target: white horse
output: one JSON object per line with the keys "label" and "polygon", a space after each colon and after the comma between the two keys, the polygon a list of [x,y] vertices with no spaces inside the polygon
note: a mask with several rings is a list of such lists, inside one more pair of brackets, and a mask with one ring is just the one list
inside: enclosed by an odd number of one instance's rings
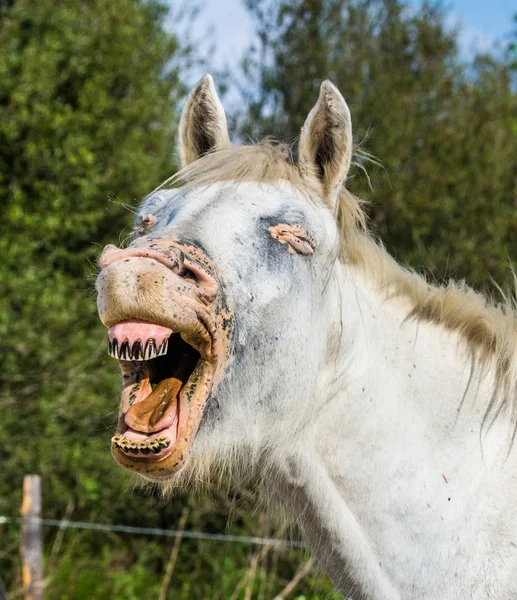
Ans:
{"label": "white horse", "polygon": [[175,190],[162,187],[148,196],[139,210],[133,242],[124,250],[109,245],[102,253],[97,284],[100,319],[109,328],[110,354],[119,359],[124,384],[117,432],[112,441],[112,452],[117,462],[166,488],[206,478],[212,468],[221,467],[233,478],[252,473],[265,493],[282,501],[325,571],[346,599],[508,600],[517,598],[517,462],[514,442],[517,409],[516,315],[509,301],[496,304],[459,283],[435,288],[418,275],[399,266],[367,232],[359,202],[343,187],[353,156],[350,112],[338,89],[324,81],[319,97],[301,132],[297,161],[286,147],[270,143],[235,148],[230,144],[224,112],[209,75],[189,94],[180,125],[181,172],[174,178]]}

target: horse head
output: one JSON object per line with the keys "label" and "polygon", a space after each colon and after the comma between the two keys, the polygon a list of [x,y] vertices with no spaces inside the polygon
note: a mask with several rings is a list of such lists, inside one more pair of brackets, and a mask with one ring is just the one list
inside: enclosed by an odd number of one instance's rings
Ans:
{"label": "horse head", "polygon": [[232,457],[256,456],[285,443],[313,417],[318,386],[324,385],[329,357],[336,341],[329,323],[340,324],[329,279],[341,249],[340,222],[360,214],[353,197],[345,207],[341,190],[353,156],[350,112],[340,92],[328,81],[322,84],[319,97],[301,132],[297,161],[287,147],[269,142],[240,147],[231,145],[224,112],[210,76],[205,76],[189,95],[180,122],[180,155],[183,169],[173,179],[174,187],[164,185],[146,197],[138,211],[131,243],[122,249],[109,244],[102,253],[97,283],[99,315],[109,334],[109,354],[118,360],[122,373],[123,387],[117,431],[112,440],[112,454],[119,464],[153,481],[169,480],[204,463],[232,461]]}

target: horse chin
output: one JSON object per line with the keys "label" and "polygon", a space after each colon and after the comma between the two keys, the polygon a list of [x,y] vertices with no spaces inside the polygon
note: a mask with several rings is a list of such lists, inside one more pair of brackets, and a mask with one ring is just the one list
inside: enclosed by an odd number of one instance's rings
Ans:
{"label": "horse chin", "polygon": [[122,373],[123,383],[120,413],[117,430],[111,441],[111,452],[117,463],[148,480],[159,483],[175,478],[187,465],[192,445],[202,420],[206,404],[213,389],[217,366],[216,361],[207,359],[209,352],[203,353],[199,351],[199,344],[191,345],[187,334],[174,331],[163,326],[138,320],[117,323],[109,329],[109,354],[118,359]]}

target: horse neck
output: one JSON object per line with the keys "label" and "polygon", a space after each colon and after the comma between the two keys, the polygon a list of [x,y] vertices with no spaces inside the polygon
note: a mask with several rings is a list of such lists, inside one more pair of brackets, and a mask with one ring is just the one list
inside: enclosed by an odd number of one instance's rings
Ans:
{"label": "horse neck", "polygon": [[[498,599],[497,591],[504,583],[508,561],[517,559],[515,546],[495,561],[493,580],[482,570],[484,557],[501,542],[501,536],[488,536],[484,527],[493,529],[493,506],[497,503],[516,527],[517,517],[514,500],[517,490],[515,451],[506,461],[509,421],[501,417],[482,435],[482,426],[494,383],[491,373],[473,367],[471,356],[459,335],[434,325],[407,319],[411,307],[400,300],[390,300],[361,274],[340,266],[334,278],[337,312],[330,321],[331,328],[342,332],[334,344],[332,376],[320,381],[315,415],[299,443],[294,442],[287,461],[283,462],[279,488],[324,568],[342,593],[367,599],[464,597],[464,584],[475,598],[487,597],[487,589]],[[451,560],[455,566],[456,579],[450,577]]]}

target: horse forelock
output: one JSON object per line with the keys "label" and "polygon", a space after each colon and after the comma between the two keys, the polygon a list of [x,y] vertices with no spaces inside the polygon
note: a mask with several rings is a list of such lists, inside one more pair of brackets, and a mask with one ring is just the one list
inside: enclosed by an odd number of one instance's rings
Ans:
{"label": "horse forelock", "polygon": [[[464,282],[449,281],[441,285],[430,284],[423,275],[399,265],[369,231],[362,201],[343,186],[339,193],[337,224],[340,237],[339,260],[360,270],[387,299],[402,299],[409,303],[408,318],[433,323],[460,335],[475,364],[480,365],[484,372],[492,372],[495,378],[496,391],[487,413],[497,415],[504,409],[508,410],[515,428],[517,424],[517,316],[514,296],[505,293],[500,301],[475,291]],[[323,197],[323,189],[316,177],[308,178],[300,172],[292,146],[267,139],[257,144],[242,146],[233,146],[207,154],[184,168],[163,183],[160,188],[182,187],[186,189],[203,187],[222,182],[253,182],[262,183],[287,182],[309,202]]]}
{"label": "horse forelock", "polygon": [[[307,177],[300,172],[294,149],[288,144],[279,143],[268,138],[259,143],[243,146],[233,146],[207,154],[182,169],[163,183],[159,188],[164,188],[181,186],[187,189],[207,186],[222,182],[253,182],[262,183],[287,182],[300,194],[310,202],[314,199],[323,197],[323,187],[317,177]],[[342,238],[346,243],[341,244],[343,252],[348,254],[356,236],[366,232],[366,216],[362,208],[363,202],[343,186],[339,194],[338,212],[337,219]]]}

